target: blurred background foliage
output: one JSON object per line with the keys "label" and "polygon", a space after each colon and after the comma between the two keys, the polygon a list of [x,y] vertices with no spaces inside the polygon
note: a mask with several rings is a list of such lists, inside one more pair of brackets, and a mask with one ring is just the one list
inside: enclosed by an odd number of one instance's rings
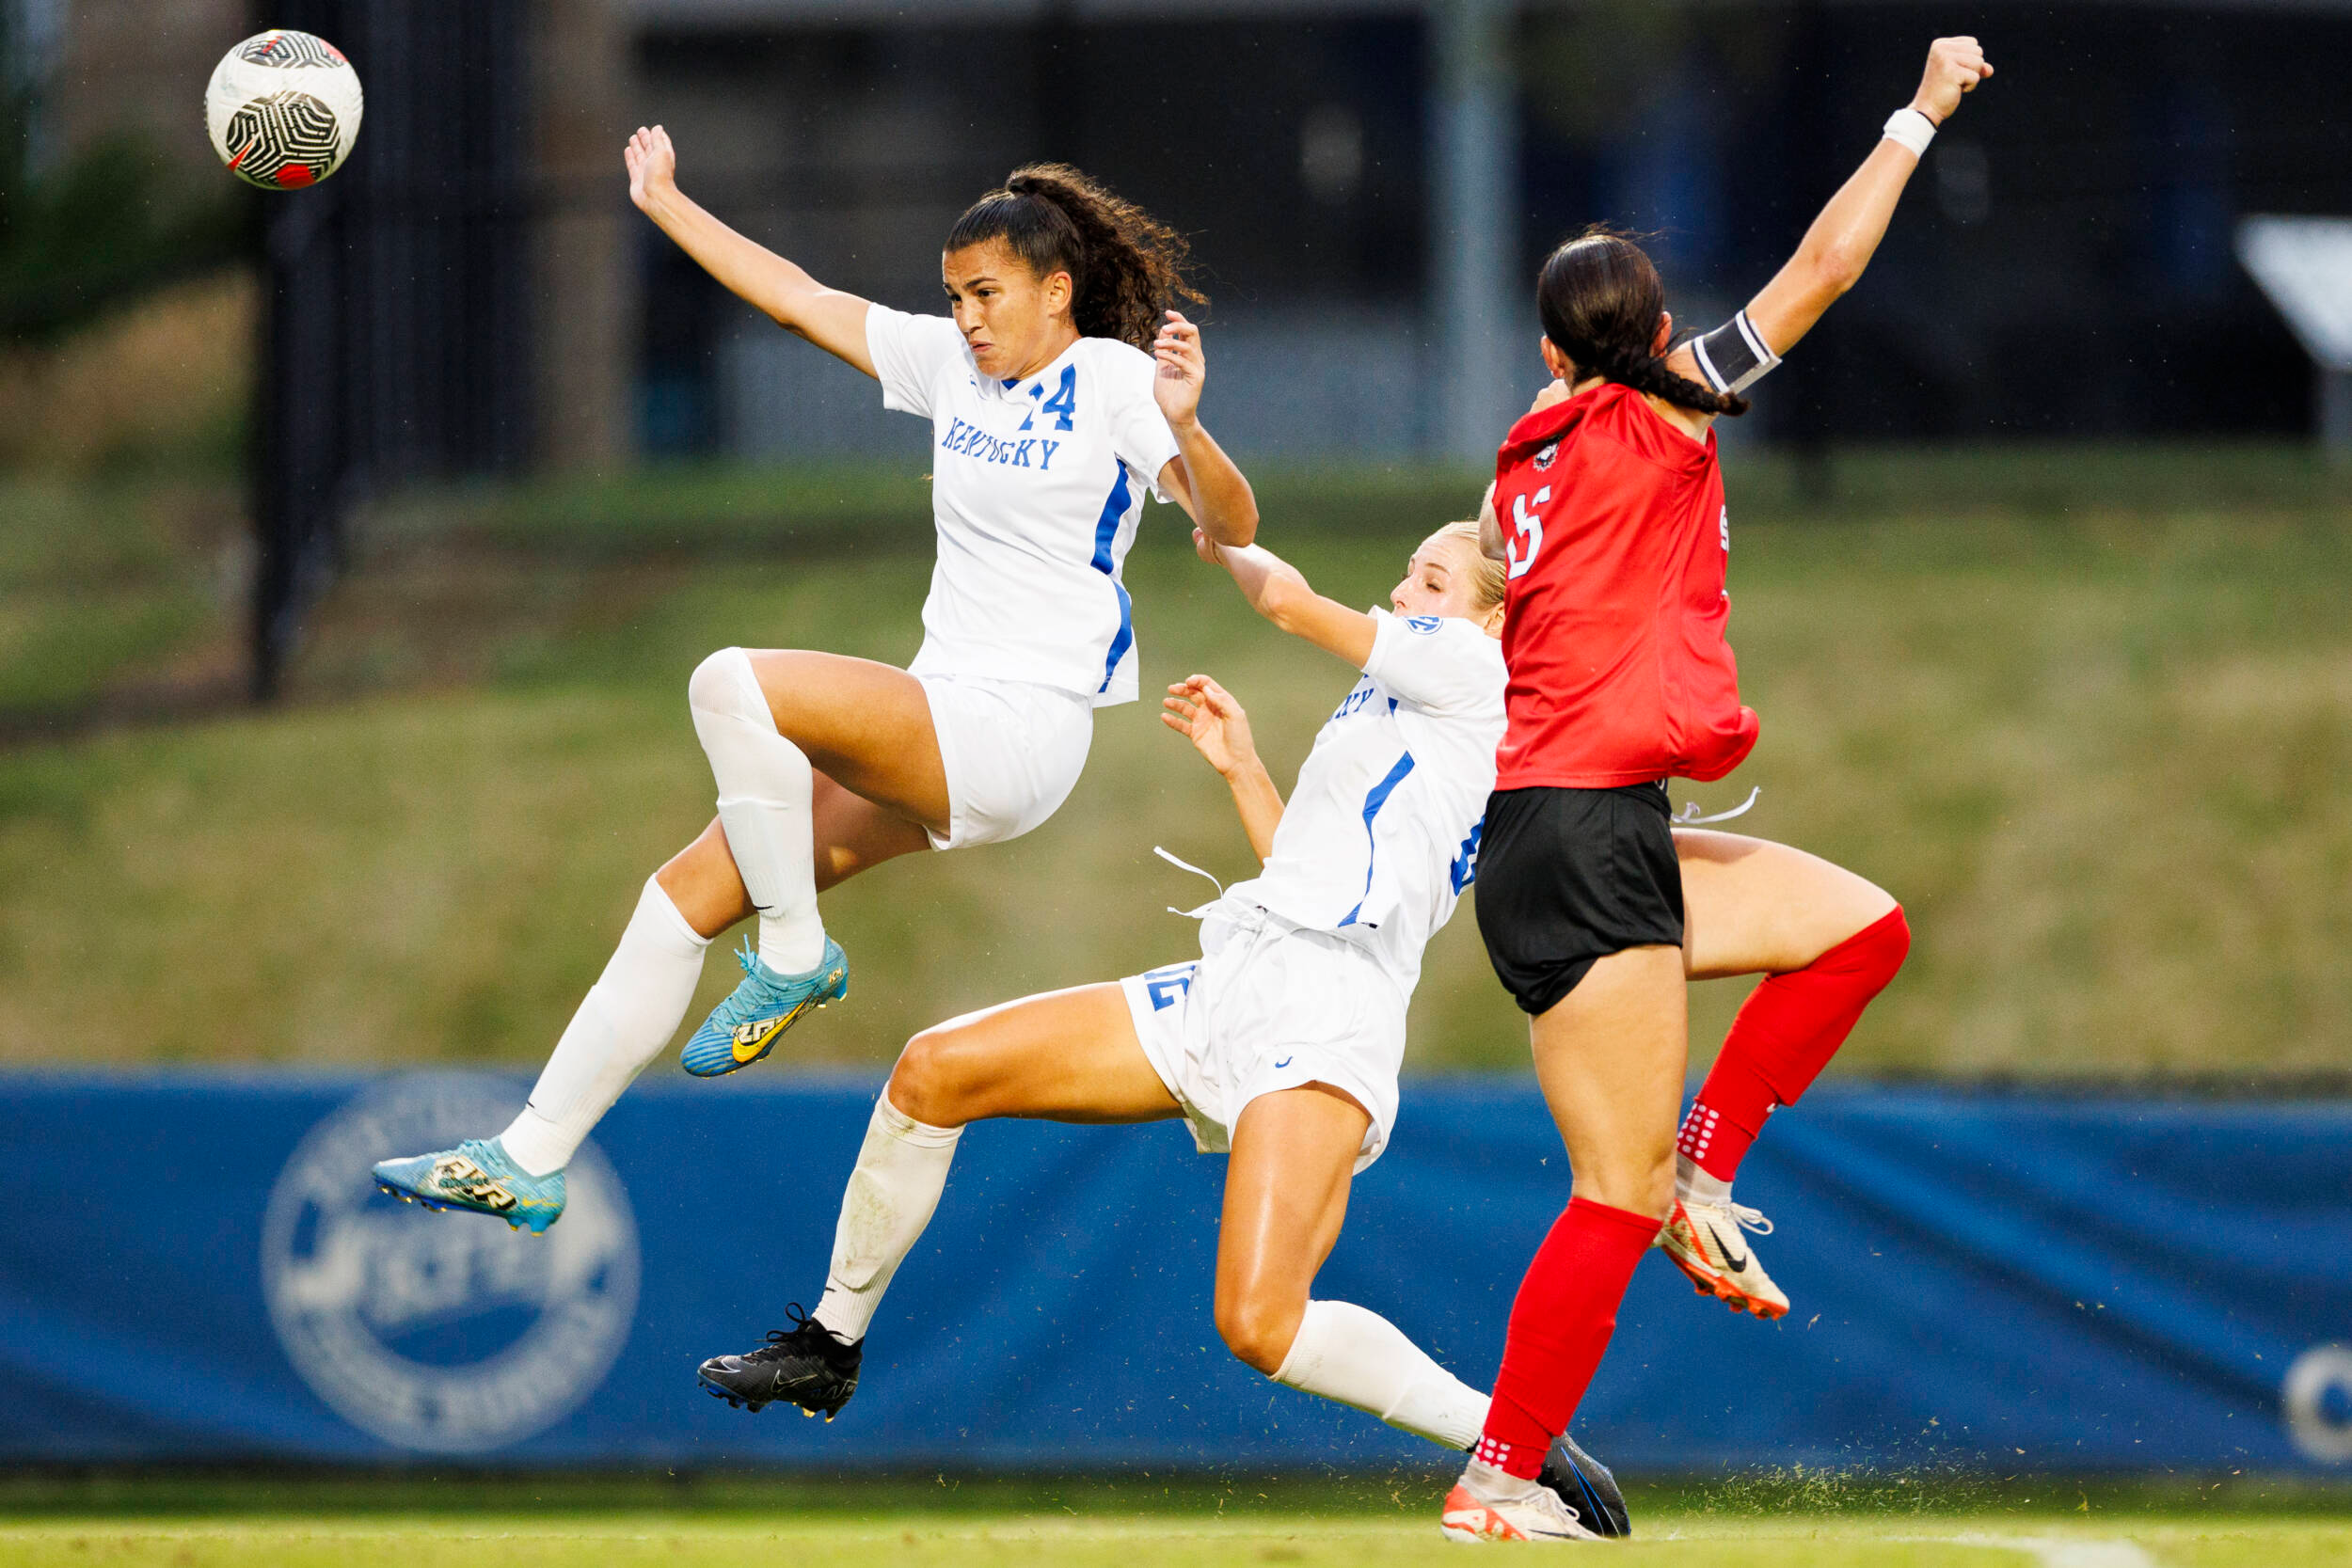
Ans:
{"label": "blurred background foliage", "polygon": [[[235,655],[207,607],[236,514],[233,490],[198,477],[7,483],[0,505],[42,526],[6,532],[7,706],[74,719],[21,720],[0,754],[0,1061],[534,1064],[600,967],[644,877],[708,818],[710,785],[682,703],[685,673],[712,646],[807,644],[903,663],[915,647],[930,557],[926,482],[912,466],[713,466],[405,492],[361,515],[354,569],[325,603],[283,707],[147,727],[93,720]],[[1881,1076],[2184,1078],[2240,1086],[2337,1071],[2351,999],[2352,641],[2339,601],[2352,564],[2352,509],[2335,474],[2298,448],[1873,451],[1838,456],[1836,501],[1806,500],[1795,466],[1755,454],[1732,469],[1734,639],[1764,739],[1736,779],[1686,794],[1717,810],[1763,786],[1741,828],[1817,850],[1880,880],[1910,907],[1918,945],[1834,1070]],[[1152,856],[1156,843],[1231,879],[1248,864],[1221,784],[1142,705],[1103,711],[1089,772],[1057,820],[1013,846],[892,864],[831,895],[827,917],[859,965],[854,1001],[793,1037],[795,1063],[873,1068],[925,1023],[1025,990],[1113,976],[1180,957],[1195,933],[1162,911],[1204,891]],[[1148,685],[1204,668],[1238,691],[1285,784],[1349,674],[1255,621],[1221,576],[1192,560],[1176,514],[1152,509],[1129,568]],[[1264,539],[1343,599],[1377,603],[1420,534],[1474,504],[1477,475],[1445,468],[1322,470],[1262,468]],[[1490,981],[1468,908],[1435,945],[1415,1007],[1411,1062],[1420,1071],[1513,1067],[1524,1060],[1524,1026]],[[1746,985],[1697,988],[1693,1060],[1708,1058]]]}
{"label": "blurred background foliage", "polygon": [[249,253],[246,204],[229,181],[191,181],[143,135],[125,131],[109,135],[40,170],[18,173],[0,186],[0,341],[12,347],[50,344],[110,309],[167,284],[219,270]]}

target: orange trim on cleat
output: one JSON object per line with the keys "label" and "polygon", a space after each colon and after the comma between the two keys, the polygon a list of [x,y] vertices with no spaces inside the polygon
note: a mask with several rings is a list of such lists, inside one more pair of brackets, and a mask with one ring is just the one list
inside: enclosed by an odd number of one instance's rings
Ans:
{"label": "orange trim on cleat", "polygon": [[1441,1519],[1441,1533],[1452,1539],[1473,1542],[1493,1541],[1526,1541],[1530,1539],[1493,1508],[1476,1498],[1465,1486],[1457,1483],[1445,1499]]}
{"label": "orange trim on cleat", "polygon": [[1692,1282],[1697,1293],[1723,1300],[1729,1307],[1768,1321],[1784,1316],[1790,1306],[1786,1296],[1764,1271],[1753,1246],[1741,1235],[1742,1227],[1769,1235],[1770,1224],[1755,1212],[1728,1203],[1692,1202],[1678,1194],[1656,1243]]}

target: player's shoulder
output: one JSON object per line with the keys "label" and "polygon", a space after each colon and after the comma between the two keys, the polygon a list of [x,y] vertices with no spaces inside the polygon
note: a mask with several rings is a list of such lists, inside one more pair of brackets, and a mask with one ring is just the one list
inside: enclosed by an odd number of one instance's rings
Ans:
{"label": "player's shoulder", "polygon": [[962,337],[952,317],[942,314],[902,310],[877,301],[869,303],[867,319],[870,326],[877,325],[904,333],[937,339],[953,338],[961,345]]}
{"label": "player's shoulder", "polygon": [[1147,383],[1156,372],[1156,362],[1152,356],[1119,339],[1083,336],[1073,347],[1073,356],[1090,371],[1122,381],[1140,380]]}
{"label": "player's shoulder", "polygon": [[[1389,616],[1398,628],[1398,635],[1426,640],[1433,645],[1454,652],[1489,653],[1498,663],[1502,657],[1500,641],[1486,633],[1482,624],[1464,617],[1419,615],[1415,616]],[[1375,614],[1388,616],[1388,612],[1375,610]]]}
{"label": "player's shoulder", "polygon": [[961,332],[951,317],[903,311],[876,302],[869,306],[866,327],[868,338],[884,337],[894,339],[936,359],[964,356],[968,349]]}
{"label": "player's shoulder", "polygon": [[1508,673],[1499,640],[1487,634],[1481,624],[1462,617],[1398,616],[1376,607],[1372,611],[1376,623],[1375,665],[1400,673],[1406,667],[1454,672],[1454,679],[1485,684],[1490,676],[1499,697]]}

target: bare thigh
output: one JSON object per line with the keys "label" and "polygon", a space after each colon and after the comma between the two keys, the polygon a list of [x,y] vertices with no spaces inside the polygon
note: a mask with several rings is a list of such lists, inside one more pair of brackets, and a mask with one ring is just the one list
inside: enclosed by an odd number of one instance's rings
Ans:
{"label": "bare thigh", "polygon": [[1645,945],[1600,958],[1570,994],[1531,1022],[1535,1072],[1569,1155],[1574,1195],[1633,1212],[1663,1216],[1673,1196],[1674,1143],[1687,1063],[1686,995],[1680,949]]}
{"label": "bare thigh", "polygon": [[748,655],[779,732],[802,749],[815,768],[852,794],[944,835],[948,832],[951,811],[942,752],[922,683],[905,670],[875,661],[803,650],[761,650]]}
{"label": "bare thigh", "polygon": [[[894,811],[853,794],[821,772],[815,775],[812,807],[817,890],[821,892],[882,861],[930,847],[923,828]],[[714,817],[697,838],[662,866],[656,877],[685,920],[701,935],[711,939],[755,912],[719,820]]]}
{"label": "bare thigh", "polygon": [[1180,1107],[1144,1054],[1120,985],[1107,982],[1033,996],[959,1017],[920,1033],[905,1046],[888,1085],[889,1100],[905,1115],[934,1126],[957,1126],[990,1117],[1021,1117],[1083,1123],[1132,1123],[1164,1119],[1180,1115]]}
{"label": "bare thigh", "polygon": [[1805,851],[1763,839],[1702,830],[1677,829],[1674,836],[1682,877],[1686,911],[1684,954],[1687,977],[1699,979],[1798,970],[1894,910],[1897,901],[1864,878]]}
{"label": "bare thigh", "polygon": [[1279,1370],[1294,1340],[1310,1297],[1311,1284],[1342,1230],[1354,1164],[1372,1119],[1362,1105],[1340,1089],[1318,1083],[1261,1096],[1246,1105],[1232,1132],[1218,1248],[1214,1314],[1221,1334],[1238,1357],[1269,1375]]}

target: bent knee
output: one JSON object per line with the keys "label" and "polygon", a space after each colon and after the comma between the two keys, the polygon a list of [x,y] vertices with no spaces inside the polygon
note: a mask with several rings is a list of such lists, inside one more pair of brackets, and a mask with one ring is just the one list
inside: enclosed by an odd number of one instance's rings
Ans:
{"label": "bent knee", "polygon": [[1301,1323],[1306,1305],[1303,1297],[1294,1300],[1285,1293],[1247,1290],[1230,1293],[1220,1292],[1214,1311],[1219,1336],[1238,1360],[1269,1377],[1275,1376],[1286,1360]]}
{"label": "bent knee", "polygon": [[745,651],[738,645],[713,652],[697,665],[687,683],[690,707],[712,713],[750,717],[752,699],[758,698],[760,711],[764,714],[766,706]]}
{"label": "bent knee", "polygon": [[934,1126],[959,1126],[973,1118],[969,1103],[970,1086],[965,1074],[961,1070],[950,1032],[934,1030],[922,1032],[906,1042],[885,1089],[892,1106],[913,1119]]}
{"label": "bent knee", "polygon": [[1662,1223],[1671,1212],[1676,1192],[1676,1163],[1671,1146],[1662,1159],[1636,1165],[1597,1170],[1589,1180],[1580,1178],[1573,1188],[1576,1196]]}

